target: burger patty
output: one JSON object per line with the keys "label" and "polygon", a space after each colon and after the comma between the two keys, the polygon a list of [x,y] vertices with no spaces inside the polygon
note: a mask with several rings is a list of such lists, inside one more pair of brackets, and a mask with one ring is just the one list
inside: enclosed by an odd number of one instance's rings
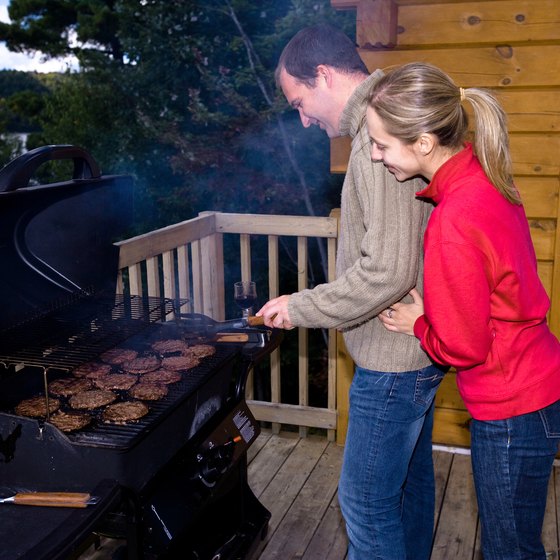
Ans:
{"label": "burger patty", "polygon": [[70,406],[75,409],[92,410],[111,403],[117,398],[117,395],[110,390],[93,389],[91,390],[85,391],[72,396],[69,401]]}
{"label": "burger patty", "polygon": [[185,354],[189,352],[189,345],[185,341],[177,339],[166,339],[164,340],[159,340],[152,344],[152,349],[162,355],[167,354],[171,354],[176,353]]}
{"label": "burger patty", "polygon": [[[36,418],[41,418],[46,417],[46,401],[45,396],[36,396],[22,401],[14,408],[17,415]],[[55,398],[49,398],[48,406],[50,415],[55,412],[60,408],[60,401]]]}
{"label": "burger patty", "polygon": [[62,379],[57,379],[48,384],[49,392],[50,393],[56,396],[68,397],[80,392],[88,390],[92,388],[92,383],[89,379],[83,378],[60,378]]}
{"label": "burger patty", "polygon": [[185,356],[171,356],[163,358],[161,364],[163,368],[172,370],[176,371],[187,370],[195,367],[200,364],[200,359],[192,354]]}
{"label": "burger patty", "polygon": [[138,357],[138,352],[134,350],[130,349],[120,348],[113,348],[103,353],[100,357],[104,362],[115,365],[120,365],[126,362],[133,360]]}
{"label": "burger patty", "polygon": [[166,396],[168,392],[167,386],[161,382],[157,383],[147,382],[140,382],[130,389],[129,394],[133,398],[141,400],[154,401],[159,400]]}
{"label": "burger patty", "polygon": [[124,373],[112,373],[98,378],[93,381],[94,385],[99,389],[110,390],[129,390],[138,380],[136,375]]}
{"label": "burger patty", "polygon": [[162,368],[159,369],[148,373],[142,376],[140,383],[151,383],[170,384],[178,382],[182,379],[182,374],[177,371],[169,370]]}
{"label": "burger patty", "polygon": [[92,379],[98,376],[103,375],[107,375],[111,370],[111,365],[106,363],[98,362],[88,362],[81,365],[74,369],[71,373],[76,377],[86,377]]}
{"label": "burger patty", "polygon": [[121,365],[122,368],[125,372],[139,374],[144,374],[157,369],[160,367],[160,359],[155,356],[147,356],[143,357],[138,357],[132,360]]}
{"label": "burger patty", "polygon": [[197,344],[189,347],[189,351],[195,356],[199,358],[203,358],[211,356],[216,353],[216,349],[214,346],[207,344]]}
{"label": "burger patty", "polygon": [[58,411],[52,416],[51,416],[49,421],[59,429],[64,432],[72,432],[83,428],[91,423],[92,419],[90,415],[71,412],[67,413],[62,411]]}
{"label": "burger patty", "polygon": [[105,423],[123,424],[140,419],[148,413],[149,409],[147,405],[140,401],[131,401],[129,402],[121,402],[110,405],[105,408],[102,414],[102,418]]}

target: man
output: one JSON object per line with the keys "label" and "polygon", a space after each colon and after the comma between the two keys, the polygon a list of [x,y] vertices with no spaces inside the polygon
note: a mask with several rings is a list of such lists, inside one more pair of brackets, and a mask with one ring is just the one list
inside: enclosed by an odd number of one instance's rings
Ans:
{"label": "man", "polygon": [[331,137],[352,136],[352,149],[342,191],[340,233],[337,257],[337,277],[335,281],[268,301],[257,314],[264,316],[266,325],[277,327],[337,328],[343,331],[346,345],[356,365],[350,396],[350,416],[339,489],[339,499],[349,534],[349,560],[428,560],[430,554],[434,512],[434,481],[431,442],[434,396],[444,372],[433,365],[413,337],[391,333],[384,329],[376,315],[404,297],[413,287],[422,288],[422,236],[430,211],[429,205],[415,199],[415,192],[426,186],[419,181],[397,182],[381,163],[371,161],[371,145],[365,120],[367,93],[383,72],[377,71],[370,75],[351,40],[335,28],[321,25],[301,30],[287,45],[281,55],[276,72],[276,79],[290,105],[299,112],[303,126],[318,125]]}

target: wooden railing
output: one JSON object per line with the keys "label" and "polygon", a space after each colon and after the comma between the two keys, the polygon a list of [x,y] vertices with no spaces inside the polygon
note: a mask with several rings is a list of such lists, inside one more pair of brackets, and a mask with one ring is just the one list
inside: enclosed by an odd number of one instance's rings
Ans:
{"label": "wooden railing", "polygon": [[[118,291],[138,295],[169,298],[181,302],[181,312],[202,313],[218,321],[225,320],[225,289],[224,236],[237,236],[239,243],[239,264],[242,280],[251,279],[252,264],[256,259],[268,261],[268,290],[270,299],[280,295],[280,275],[279,242],[283,236],[297,237],[297,290],[308,288],[308,243],[311,238],[327,239],[328,280],[334,279],[336,246],[338,231],[338,220],[336,211],[328,217],[260,215],[205,212],[194,218],[117,243],[120,251]],[[326,429],[330,440],[334,440],[337,428],[337,362],[346,363],[344,349],[338,347],[339,340],[334,330],[328,331],[328,381],[326,407],[309,406],[308,343],[308,329],[298,328],[298,372],[282,371],[280,356],[282,346],[270,356],[270,401],[258,401],[253,398],[252,383],[248,384],[248,402],[257,419],[272,423],[273,430],[278,431],[283,424],[299,427],[300,435],[305,436],[309,427]],[[297,376],[298,404],[282,403],[281,380],[284,375]],[[253,240],[259,236],[266,236],[267,256],[252,254]],[[339,431],[345,434],[346,418],[342,418]]]}

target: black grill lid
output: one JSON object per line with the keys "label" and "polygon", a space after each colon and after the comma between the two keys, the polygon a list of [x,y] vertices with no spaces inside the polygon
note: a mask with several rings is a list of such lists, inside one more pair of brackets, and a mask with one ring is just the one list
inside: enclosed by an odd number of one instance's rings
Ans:
{"label": "black grill lid", "polygon": [[[97,165],[88,153],[76,146],[45,146],[29,152],[12,161],[0,171],[0,262],[3,272],[0,278],[0,329],[8,327],[21,319],[40,312],[57,300],[77,293],[114,292],[118,268],[118,249],[113,244],[128,234],[132,218],[132,178],[128,176],[101,176]],[[56,159],[73,159],[74,171],[72,180],[45,185],[29,186],[29,181],[38,167],[44,163]]]}

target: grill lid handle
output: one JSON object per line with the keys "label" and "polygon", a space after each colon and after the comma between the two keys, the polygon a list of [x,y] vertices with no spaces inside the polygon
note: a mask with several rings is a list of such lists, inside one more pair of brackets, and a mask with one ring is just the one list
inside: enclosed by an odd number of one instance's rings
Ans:
{"label": "grill lid handle", "polygon": [[73,159],[74,165],[72,180],[95,179],[100,177],[101,173],[98,165],[91,155],[82,148],[71,145],[48,145],[31,150],[12,160],[0,170],[0,192],[12,191],[29,186],[29,181],[39,167],[48,161]]}

